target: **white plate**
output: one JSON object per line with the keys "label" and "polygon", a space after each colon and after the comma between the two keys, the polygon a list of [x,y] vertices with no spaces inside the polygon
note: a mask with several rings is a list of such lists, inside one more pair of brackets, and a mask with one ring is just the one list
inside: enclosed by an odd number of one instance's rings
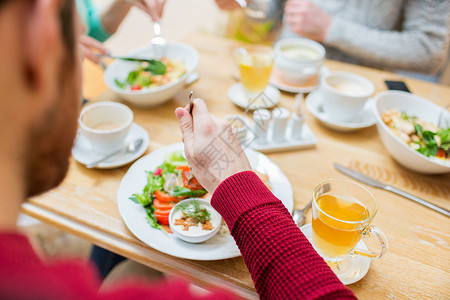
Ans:
{"label": "white plate", "polygon": [[250,101],[244,90],[244,89],[241,83],[234,83],[228,90],[228,96],[232,101],[236,105],[244,109],[253,110],[265,108],[265,109],[273,107],[279,103],[281,96],[280,92],[276,88],[269,85],[262,93],[255,98],[255,100]]}
{"label": "white plate", "polygon": [[366,103],[359,115],[354,122],[344,122],[335,120],[329,117],[324,113],[322,105],[323,102],[321,90],[315,90],[308,95],[306,99],[306,104],[310,113],[314,115],[323,125],[333,130],[344,132],[350,132],[365,128],[372,126],[376,123],[376,119],[373,110],[373,106],[374,100],[370,98]]}
{"label": "white plate", "polygon": [[[147,131],[142,127],[135,123],[132,123],[129,134],[126,136],[125,145],[139,138],[143,138],[143,143],[138,151],[134,153],[120,153],[99,164],[96,168],[105,169],[109,169],[119,167],[129,163],[135,160],[144,154],[149,145],[149,137]],[[100,159],[106,155],[100,154],[94,151],[91,145],[81,132],[79,129],[77,135],[72,151],[73,158],[79,162],[85,165]]]}
{"label": "white plate", "polygon": [[[240,256],[240,252],[233,239],[230,235],[221,235],[220,232],[206,242],[198,244],[191,244],[176,238],[173,234],[169,234],[163,231],[154,229],[147,223],[145,218],[146,214],[145,209],[139,204],[133,202],[128,198],[135,193],[141,193],[144,187],[147,183],[146,171],[153,170],[163,162],[165,154],[171,152],[184,149],[183,143],[177,143],[157,150],[145,156],[133,164],[123,178],[119,186],[117,198],[119,211],[121,216],[129,230],[139,239],[154,249],[173,256],[187,259],[198,260],[215,260],[226,259]],[[256,170],[269,173],[269,183],[272,187],[274,194],[280,199],[290,212],[293,210],[293,194],[291,185],[286,177],[277,165],[264,155],[251,149],[246,149],[246,153],[252,166]]]}
{"label": "white plate", "polygon": [[290,84],[284,81],[282,77],[281,70],[274,66],[272,72],[269,82],[272,85],[283,91],[293,93],[308,93],[320,86],[320,82],[322,77],[326,75],[330,72],[328,68],[324,66],[320,69],[319,75],[311,78],[301,84],[296,85]]}
{"label": "white plate", "polygon": [[[356,282],[362,279],[366,275],[369,270],[371,263],[371,259],[367,257],[356,255],[355,257],[349,258],[349,269],[345,272],[341,274],[337,275],[337,276],[344,285],[348,285]],[[312,245],[312,228],[311,224],[306,224],[300,228],[303,234],[306,236]],[[364,242],[360,239],[356,247],[363,250],[368,250],[368,249]]]}

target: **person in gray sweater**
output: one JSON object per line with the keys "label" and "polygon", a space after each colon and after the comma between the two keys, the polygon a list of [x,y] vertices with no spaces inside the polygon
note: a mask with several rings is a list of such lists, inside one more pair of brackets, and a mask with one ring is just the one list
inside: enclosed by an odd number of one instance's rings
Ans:
{"label": "person in gray sweater", "polygon": [[445,0],[289,0],[286,4],[284,11],[285,27],[281,37],[300,36],[321,42],[326,48],[328,58],[360,65],[382,69],[411,71],[431,74],[439,72],[446,65],[449,52],[450,16],[450,0]]}

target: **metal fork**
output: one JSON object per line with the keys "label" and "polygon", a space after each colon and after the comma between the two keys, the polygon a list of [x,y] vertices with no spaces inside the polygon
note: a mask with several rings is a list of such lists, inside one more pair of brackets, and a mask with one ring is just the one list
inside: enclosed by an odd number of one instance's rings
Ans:
{"label": "metal fork", "polygon": [[155,59],[161,59],[162,56],[164,56],[166,41],[165,39],[161,37],[161,31],[160,20],[153,22],[154,36],[151,40],[152,50],[153,50]]}
{"label": "metal fork", "polygon": [[[195,91],[191,91],[189,97],[188,111],[192,117],[192,113],[194,104],[193,102],[195,93],[193,92]],[[192,171],[192,169],[189,165],[189,172],[187,178],[188,180],[187,185],[189,185],[193,179],[194,177],[194,175]]]}

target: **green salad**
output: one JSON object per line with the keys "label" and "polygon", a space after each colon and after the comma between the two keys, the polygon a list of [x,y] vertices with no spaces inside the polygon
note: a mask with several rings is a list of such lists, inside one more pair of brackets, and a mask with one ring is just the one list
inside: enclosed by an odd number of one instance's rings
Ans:
{"label": "green salad", "polygon": [[445,161],[450,162],[450,128],[442,128],[413,116],[409,115],[404,112],[400,112],[395,109],[386,111],[382,114],[382,118],[386,125],[390,128],[393,133],[415,150],[424,155],[431,158],[438,158]]}
{"label": "green salad", "polygon": [[147,88],[155,88],[172,82],[186,73],[186,69],[185,65],[182,61],[175,59],[163,58],[160,60],[155,60],[153,59],[148,62],[140,62],[135,69],[130,72],[125,80],[120,80],[116,77],[115,81],[116,85],[122,89],[133,91],[138,91]]}
{"label": "green salad", "polygon": [[[194,177],[189,179],[190,168],[186,160],[183,156],[181,151],[175,151],[166,155],[163,163],[154,170],[147,172],[147,183],[141,193],[134,194],[129,198],[134,202],[142,205],[145,209],[147,222],[155,229],[163,229],[163,226],[169,225],[169,215],[171,210],[178,202],[187,198],[204,196],[207,192],[198,182]],[[170,231],[169,227],[164,227],[165,230]]]}

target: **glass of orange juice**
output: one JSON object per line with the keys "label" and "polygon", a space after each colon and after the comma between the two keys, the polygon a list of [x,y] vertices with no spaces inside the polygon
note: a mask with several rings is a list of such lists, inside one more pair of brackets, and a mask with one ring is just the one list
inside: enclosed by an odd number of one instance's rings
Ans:
{"label": "glass of orange juice", "polygon": [[233,53],[239,68],[242,85],[249,99],[253,99],[261,93],[268,85],[274,61],[274,53],[271,47],[259,45],[254,45],[237,48]]}
{"label": "glass of orange juice", "polygon": [[[362,186],[354,182],[341,179],[329,179],[320,183],[315,189],[313,193],[312,216],[312,241],[313,245],[318,252],[325,260],[339,277],[339,273],[345,272],[347,267],[349,258],[359,255],[376,259],[381,258],[388,249],[388,243],[386,238],[382,231],[377,227],[370,224],[377,212],[378,208],[378,203],[372,193]],[[373,235],[378,238],[381,248],[377,251],[372,251],[368,249],[359,249],[357,246],[361,239],[365,239]]]}

